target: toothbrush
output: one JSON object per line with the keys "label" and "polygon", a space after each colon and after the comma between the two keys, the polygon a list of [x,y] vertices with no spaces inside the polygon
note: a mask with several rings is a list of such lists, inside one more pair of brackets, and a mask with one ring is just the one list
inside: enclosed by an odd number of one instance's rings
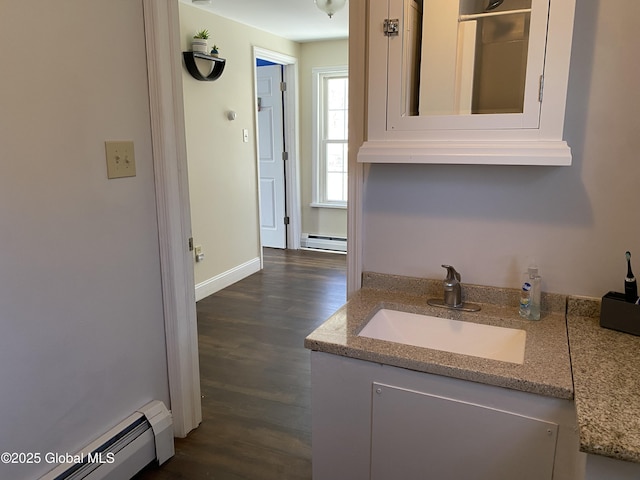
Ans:
{"label": "toothbrush", "polygon": [[625,280],[625,299],[627,302],[634,303],[638,300],[637,287],[637,283],[632,271],[631,266],[631,254],[628,250],[625,255],[627,262],[627,274]]}

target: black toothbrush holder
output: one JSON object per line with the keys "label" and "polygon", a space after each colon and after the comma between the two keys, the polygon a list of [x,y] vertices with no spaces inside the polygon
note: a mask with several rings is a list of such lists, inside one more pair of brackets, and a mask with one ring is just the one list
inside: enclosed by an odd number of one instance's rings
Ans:
{"label": "black toothbrush holder", "polygon": [[624,293],[613,292],[609,292],[602,297],[600,320],[600,326],[606,328],[615,330],[633,335],[640,336],[640,305],[626,301]]}

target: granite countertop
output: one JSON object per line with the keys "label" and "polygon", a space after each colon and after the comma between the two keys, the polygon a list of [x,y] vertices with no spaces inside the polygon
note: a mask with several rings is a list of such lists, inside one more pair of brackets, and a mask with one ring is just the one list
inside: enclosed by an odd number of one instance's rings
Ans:
{"label": "granite countertop", "polygon": [[[473,313],[461,312],[427,306],[426,299],[441,297],[442,281],[366,273],[363,277],[363,288],[352,296],[347,303],[305,339],[305,348],[410,369],[565,399],[575,399],[581,451],[640,464],[640,364],[638,360],[640,349],[640,337],[603,328],[599,325],[600,299],[543,294],[543,318],[539,321],[521,320],[517,313],[518,290],[463,285],[464,301],[482,304],[482,311]],[[499,326],[524,329],[527,333],[527,343],[523,365],[388,342],[356,336],[370,318],[381,307]]]}
{"label": "granite countertop", "polygon": [[640,349],[640,337],[603,328],[599,326],[600,302],[578,297],[568,297],[567,326],[569,338],[575,391],[575,400],[580,436],[580,447],[583,452],[611,457],[622,460],[640,463],[640,365],[638,361]]}
{"label": "granite countertop", "polygon": [[[462,312],[427,306],[427,298],[442,297],[442,281],[437,281],[368,273],[363,276],[363,288],[351,296],[348,302],[305,339],[305,347],[309,349],[435,374],[564,399],[573,399],[573,387],[565,318],[566,296],[546,295],[543,299],[543,317],[539,322],[520,319],[517,308],[517,289],[499,289],[468,285],[463,286],[463,301],[481,303],[481,312]],[[380,308],[388,308],[472,322],[526,330],[527,338],[524,363],[518,364],[412,346],[357,336],[370,317]],[[500,305],[514,305],[506,308]]]}

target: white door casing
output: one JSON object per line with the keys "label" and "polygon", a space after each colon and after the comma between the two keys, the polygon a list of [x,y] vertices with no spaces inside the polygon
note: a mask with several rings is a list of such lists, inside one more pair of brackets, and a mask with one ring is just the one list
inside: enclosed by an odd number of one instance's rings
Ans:
{"label": "white door casing", "polygon": [[[283,91],[284,114],[284,135],[288,156],[285,171],[286,209],[289,220],[287,232],[287,248],[292,249],[300,249],[301,224],[299,172],[299,150],[298,127],[299,123],[298,100],[298,67],[296,58],[288,55],[254,46],[253,51],[254,79],[257,84],[257,68],[256,64],[258,59],[266,60],[283,66],[283,78],[287,88]],[[257,102],[255,102],[255,128],[258,129],[258,109]],[[258,146],[256,141],[256,164],[258,169],[260,168]],[[257,98],[257,85],[254,84],[255,94]]]}
{"label": "white door casing", "polygon": [[164,317],[167,353],[167,364],[156,367],[168,369],[170,403],[175,437],[184,437],[201,423],[202,419],[193,262],[193,257],[188,247],[188,240],[191,235],[190,207],[189,200],[182,78],[182,62],[180,48],[180,32],[178,0],[143,0],[144,17],[149,87],[149,93],[158,222]]}
{"label": "white door casing", "polygon": [[257,67],[256,84],[258,99],[258,140],[260,183],[260,217],[261,243],[263,247],[286,248],[286,229],[285,220],[286,212],[284,151],[283,98],[280,86],[282,82],[282,65],[270,65]]}

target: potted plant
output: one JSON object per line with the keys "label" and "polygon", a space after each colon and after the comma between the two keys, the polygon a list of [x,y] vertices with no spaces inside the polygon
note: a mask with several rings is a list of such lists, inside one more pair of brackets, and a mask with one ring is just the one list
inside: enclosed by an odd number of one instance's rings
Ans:
{"label": "potted plant", "polygon": [[210,55],[214,57],[218,57],[219,51],[219,47],[215,44],[214,44],[210,52]]}
{"label": "potted plant", "polygon": [[207,54],[208,50],[207,40],[209,39],[209,33],[207,29],[203,29],[196,32],[193,38],[192,43],[192,51],[195,52]]}

